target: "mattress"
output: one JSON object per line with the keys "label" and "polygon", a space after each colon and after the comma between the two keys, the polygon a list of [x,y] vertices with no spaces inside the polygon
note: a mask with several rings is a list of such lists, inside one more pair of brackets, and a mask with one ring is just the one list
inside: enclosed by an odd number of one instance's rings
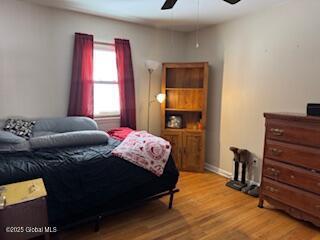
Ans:
{"label": "mattress", "polygon": [[102,212],[122,207],[150,196],[175,188],[179,175],[171,156],[167,163],[163,174],[159,177],[148,171],[120,158],[113,156],[111,152],[120,142],[114,139],[110,138],[108,144],[102,145],[62,148],[42,149],[30,152],[0,153],[0,185],[38,178],[43,178],[46,188],[48,194],[47,198],[49,221],[52,226],[62,226],[67,225],[77,220],[96,215]]}

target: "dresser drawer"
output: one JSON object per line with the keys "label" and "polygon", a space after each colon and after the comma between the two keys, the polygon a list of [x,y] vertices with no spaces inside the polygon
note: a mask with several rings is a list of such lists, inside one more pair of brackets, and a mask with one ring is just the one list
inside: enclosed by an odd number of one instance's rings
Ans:
{"label": "dresser drawer", "polygon": [[319,217],[320,213],[320,196],[312,193],[306,192],[290,186],[271,180],[267,178],[263,178],[263,194],[272,198],[278,201],[283,202],[292,207],[299,209],[316,217]]}
{"label": "dresser drawer", "polygon": [[320,174],[316,173],[297,167],[292,166],[284,163],[273,161],[269,159],[265,159],[264,162],[263,172],[263,176],[265,176],[281,182],[301,188],[315,193],[320,195]]}
{"label": "dresser drawer", "polygon": [[286,143],[267,139],[265,146],[265,157],[271,159],[277,160],[310,169],[315,170],[320,172],[320,149],[315,148],[296,145]]}
{"label": "dresser drawer", "polygon": [[272,139],[292,143],[304,145],[316,147],[320,147],[320,125],[307,125],[303,123],[291,121],[276,120],[270,119],[272,120],[267,120],[266,127],[266,139]]}

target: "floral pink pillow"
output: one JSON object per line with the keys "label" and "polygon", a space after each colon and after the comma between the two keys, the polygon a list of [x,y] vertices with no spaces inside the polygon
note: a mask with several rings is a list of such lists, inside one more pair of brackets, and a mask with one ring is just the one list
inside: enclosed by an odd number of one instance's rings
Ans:
{"label": "floral pink pillow", "polygon": [[157,137],[144,131],[134,131],[129,134],[121,144],[112,151],[112,154],[128,161],[153,173],[158,176],[161,176],[170,155],[171,150],[171,146],[169,142],[159,137]]}

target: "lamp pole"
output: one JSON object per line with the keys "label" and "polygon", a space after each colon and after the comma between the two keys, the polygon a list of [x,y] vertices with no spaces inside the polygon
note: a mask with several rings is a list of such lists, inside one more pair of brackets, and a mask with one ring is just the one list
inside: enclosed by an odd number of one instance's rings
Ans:
{"label": "lamp pole", "polygon": [[150,69],[148,69],[149,74],[148,93],[148,109],[147,124],[147,129],[149,133],[150,131],[150,96],[151,92],[150,94],[151,90],[151,80],[153,69],[148,68]]}
{"label": "lamp pole", "polygon": [[147,129],[149,133],[150,131],[150,107],[151,103],[150,99],[151,91],[151,80],[153,71],[157,69],[159,67],[160,63],[156,61],[152,60],[146,60],[145,65],[148,71],[149,75],[149,79],[148,84],[149,84],[148,89],[148,108],[147,125]]}

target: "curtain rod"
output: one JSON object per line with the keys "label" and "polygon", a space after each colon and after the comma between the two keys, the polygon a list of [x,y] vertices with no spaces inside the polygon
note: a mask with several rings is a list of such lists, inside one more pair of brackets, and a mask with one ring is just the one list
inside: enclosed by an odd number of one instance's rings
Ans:
{"label": "curtain rod", "polygon": [[95,44],[98,44],[111,46],[115,46],[115,44],[113,43],[102,42],[98,41],[94,41]]}

